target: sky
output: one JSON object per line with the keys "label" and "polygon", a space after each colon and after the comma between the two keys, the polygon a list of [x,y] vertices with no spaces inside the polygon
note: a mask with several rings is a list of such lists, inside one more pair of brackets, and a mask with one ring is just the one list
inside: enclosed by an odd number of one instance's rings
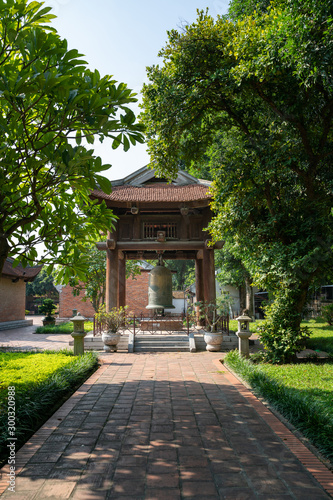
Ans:
{"label": "sky", "polygon": [[[143,83],[147,82],[146,67],[155,64],[161,64],[161,59],[157,56],[159,51],[166,43],[168,30],[180,28],[184,23],[192,23],[197,17],[197,9],[209,9],[209,13],[214,16],[226,14],[229,0],[87,0],[45,0],[45,5],[52,7],[52,13],[58,17],[52,21],[52,26],[56,28],[60,36],[68,41],[69,49],[75,48],[82,54],[92,70],[97,69],[102,76],[111,75],[119,82],[124,82],[137,93],[139,99]],[[132,146],[126,154],[120,147],[116,150],[112,150],[110,141],[105,140],[101,145],[97,139],[94,145],[95,153],[101,157],[104,163],[112,164],[112,168],[103,174],[111,180],[121,179],[149,163],[149,158],[145,145]],[[132,106],[133,111],[137,114],[141,111],[138,106]]]}

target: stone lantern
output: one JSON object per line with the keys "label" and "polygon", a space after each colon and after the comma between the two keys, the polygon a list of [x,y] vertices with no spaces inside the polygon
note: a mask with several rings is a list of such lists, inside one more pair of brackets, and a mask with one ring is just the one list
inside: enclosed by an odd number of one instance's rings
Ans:
{"label": "stone lantern", "polygon": [[84,323],[86,319],[83,315],[82,317],[79,312],[69,320],[73,322],[74,331],[71,334],[74,340],[74,355],[80,355],[84,354],[84,338],[86,334],[84,330]]}
{"label": "stone lantern", "polygon": [[243,314],[235,319],[238,321],[238,330],[236,333],[239,339],[239,354],[244,357],[249,358],[249,339],[252,334],[249,329],[249,324],[252,320],[245,312]]}

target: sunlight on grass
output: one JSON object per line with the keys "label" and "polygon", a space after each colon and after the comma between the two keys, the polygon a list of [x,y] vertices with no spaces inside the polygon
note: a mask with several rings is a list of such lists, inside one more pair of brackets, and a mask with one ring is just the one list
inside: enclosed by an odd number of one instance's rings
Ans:
{"label": "sunlight on grass", "polygon": [[333,363],[328,362],[317,364],[313,363],[273,365],[267,363],[255,364],[250,361],[240,357],[238,352],[234,351],[227,354],[224,362],[250,384],[252,388],[267,400],[307,437],[313,442],[328,459],[333,460]]}
{"label": "sunlight on grass", "polygon": [[9,385],[15,385],[18,389],[20,384],[25,384],[29,383],[34,385],[45,380],[58,369],[68,364],[73,362],[73,357],[62,353],[47,354],[43,353],[35,353],[31,354],[23,353],[13,353],[7,352],[5,353],[0,353],[0,369],[1,373],[0,386],[0,399],[1,397],[1,391]]}
{"label": "sunlight on grass", "polygon": [[307,347],[314,350],[318,350],[325,351],[329,353],[333,354],[333,326],[330,326],[326,323],[320,318],[317,318],[302,322],[302,326],[308,326],[311,332],[311,336],[307,343]]}

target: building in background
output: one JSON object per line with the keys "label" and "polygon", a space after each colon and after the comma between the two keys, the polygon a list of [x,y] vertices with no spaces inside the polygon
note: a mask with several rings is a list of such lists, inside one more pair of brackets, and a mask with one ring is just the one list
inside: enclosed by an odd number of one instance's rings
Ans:
{"label": "building in background", "polygon": [[26,283],[34,280],[35,278],[41,270],[43,266],[28,267],[24,268],[20,263],[17,267],[13,268],[14,259],[7,258],[2,271],[0,279],[0,329],[9,329],[32,325],[32,320],[25,320],[26,300]]}

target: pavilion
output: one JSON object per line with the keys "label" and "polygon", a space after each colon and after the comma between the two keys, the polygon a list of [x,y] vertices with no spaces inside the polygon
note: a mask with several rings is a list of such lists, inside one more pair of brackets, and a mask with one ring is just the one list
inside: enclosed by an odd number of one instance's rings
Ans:
{"label": "pavilion", "polygon": [[126,287],[125,268],[126,259],[144,260],[155,260],[161,253],[164,259],[193,259],[195,263],[196,287],[196,297],[198,301],[214,302],[216,298],[214,256],[214,248],[221,248],[224,243],[220,242],[211,247],[209,234],[206,229],[213,215],[210,206],[212,196],[210,192],[210,182],[198,179],[184,171],[180,171],[176,179],[169,184],[166,179],[157,177],[154,170],[144,167],[119,181],[112,181],[112,194],[107,194],[100,190],[94,190],[91,194],[91,199],[104,201],[117,217],[115,229],[108,232],[107,241],[97,243],[98,249],[107,251],[106,306],[109,311],[113,307],[125,306]]}

